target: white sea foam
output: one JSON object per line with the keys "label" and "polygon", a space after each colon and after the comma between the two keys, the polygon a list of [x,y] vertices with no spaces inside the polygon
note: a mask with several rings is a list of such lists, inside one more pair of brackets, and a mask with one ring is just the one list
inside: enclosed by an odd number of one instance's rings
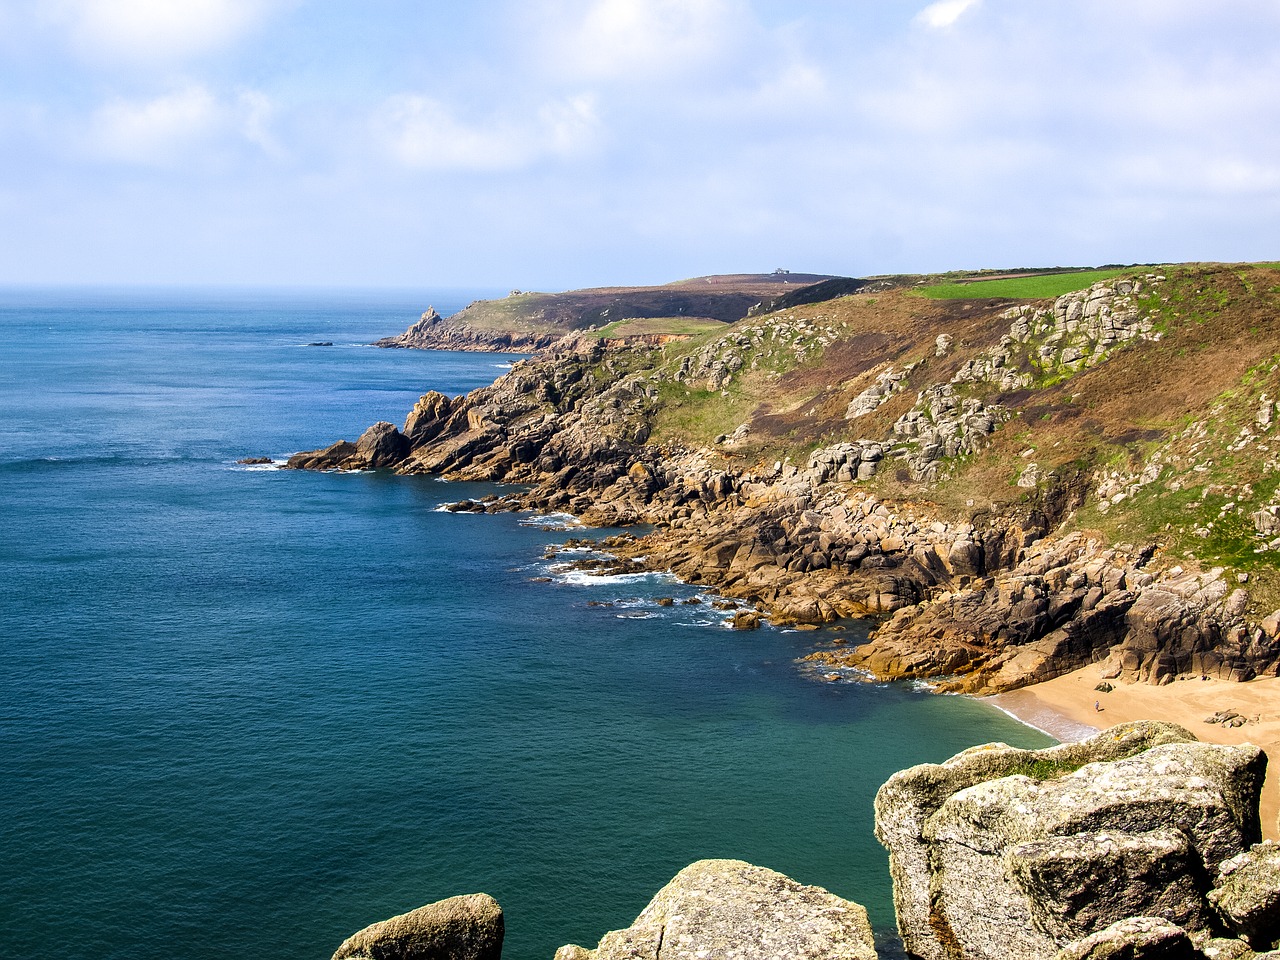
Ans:
{"label": "white sea foam", "polygon": [[566,570],[562,572],[553,568],[553,572],[562,582],[577,586],[591,586],[644,583],[665,583],[678,582],[674,576],[668,573],[641,572],[635,573],[602,575],[580,570]]}
{"label": "white sea foam", "polygon": [[550,527],[561,529],[567,529],[581,526],[580,520],[570,514],[561,512],[555,512],[548,514],[539,514],[523,517],[518,521],[520,525],[527,526]]}
{"label": "white sea foam", "polygon": [[260,464],[250,464],[236,463],[231,465],[231,469],[246,472],[266,472],[280,470],[284,468],[287,463],[287,459],[273,459],[270,463]]}
{"label": "white sea foam", "polygon": [[1016,712],[1002,705],[999,699],[1003,694],[990,697],[978,698],[980,702],[986,703],[1025,726],[1032,728],[1063,743],[1075,743],[1089,738],[1099,733],[1099,728],[1075,721],[1047,708],[1029,710],[1024,707]]}

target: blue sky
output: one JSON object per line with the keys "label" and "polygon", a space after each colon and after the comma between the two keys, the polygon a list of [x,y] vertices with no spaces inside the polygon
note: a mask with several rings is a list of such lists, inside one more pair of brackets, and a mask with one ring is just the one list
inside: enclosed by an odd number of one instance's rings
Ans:
{"label": "blue sky", "polygon": [[1280,259],[1280,2],[1266,0],[718,0],[473,0],[469,3],[307,0],[0,0],[0,283],[176,283],[488,286],[540,289],[664,281],[709,273],[787,269],[851,275],[1030,265]]}

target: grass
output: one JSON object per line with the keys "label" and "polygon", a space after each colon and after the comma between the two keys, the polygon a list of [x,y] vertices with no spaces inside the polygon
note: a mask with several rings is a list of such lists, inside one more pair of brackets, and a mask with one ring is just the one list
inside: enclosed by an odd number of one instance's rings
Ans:
{"label": "grass", "polygon": [[723,331],[726,327],[725,322],[704,318],[674,317],[662,318],[631,318],[615,321],[596,331],[596,335],[603,339],[613,339],[638,336],[695,336],[706,332]]}
{"label": "grass", "polygon": [[987,298],[1042,299],[1053,298],[1086,288],[1097,282],[1134,272],[1131,267],[1112,269],[975,281],[964,283],[945,283],[923,288],[917,292],[928,299],[968,299]]}
{"label": "grass", "polygon": [[1006,776],[1022,775],[1038,781],[1052,780],[1074,772],[1084,766],[1084,761],[1062,759],[1038,758],[1033,760],[1020,761],[1006,772]]}

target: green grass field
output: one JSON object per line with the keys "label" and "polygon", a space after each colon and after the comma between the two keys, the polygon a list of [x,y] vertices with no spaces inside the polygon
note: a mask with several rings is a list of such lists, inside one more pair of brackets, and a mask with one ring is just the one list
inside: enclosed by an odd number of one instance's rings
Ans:
{"label": "green grass field", "polygon": [[724,332],[728,325],[720,321],[711,319],[682,317],[669,317],[665,318],[633,318],[616,321],[596,331],[597,335],[602,338],[617,338],[646,335],[675,335],[690,336],[712,331]]}
{"label": "green grass field", "polygon": [[1099,281],[1134,272],[1134,268],[1118,268],[1114,269],[1084,271],[958,283],[945,283],[920,289],[918,294],[931,299],[972,299],[985,298],[1048,299],[1086,288]]}

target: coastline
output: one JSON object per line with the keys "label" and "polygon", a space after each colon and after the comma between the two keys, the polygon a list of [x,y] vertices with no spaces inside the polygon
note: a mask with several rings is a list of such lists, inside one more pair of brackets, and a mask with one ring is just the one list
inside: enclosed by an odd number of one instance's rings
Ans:
{"label": "coastline", "polygon": [[[1280,682],[1280,678],[1265,677],[1242,683],[1223,680],[1186,680],[1160,685],[1109,680],[1114,688],[1109,694],[1094,690],[1101,679],[1102,665],[1094,664],[1042,683],[979,699],[1064,742],[1072,742],[1119,723],[1147,719],[1173,722],[1182,725],[1202,741],[1219,744],[1252,743],[1265,751],[1270,761],[1261,799],[1260,810],[1263,838],[1280,839]],[[1246,725],[1234,728],[1204,722],[1206,717],[1223,710],[1233,710],[1248,718]],[[1095,710],[1095,701],[1103,710]]]}

